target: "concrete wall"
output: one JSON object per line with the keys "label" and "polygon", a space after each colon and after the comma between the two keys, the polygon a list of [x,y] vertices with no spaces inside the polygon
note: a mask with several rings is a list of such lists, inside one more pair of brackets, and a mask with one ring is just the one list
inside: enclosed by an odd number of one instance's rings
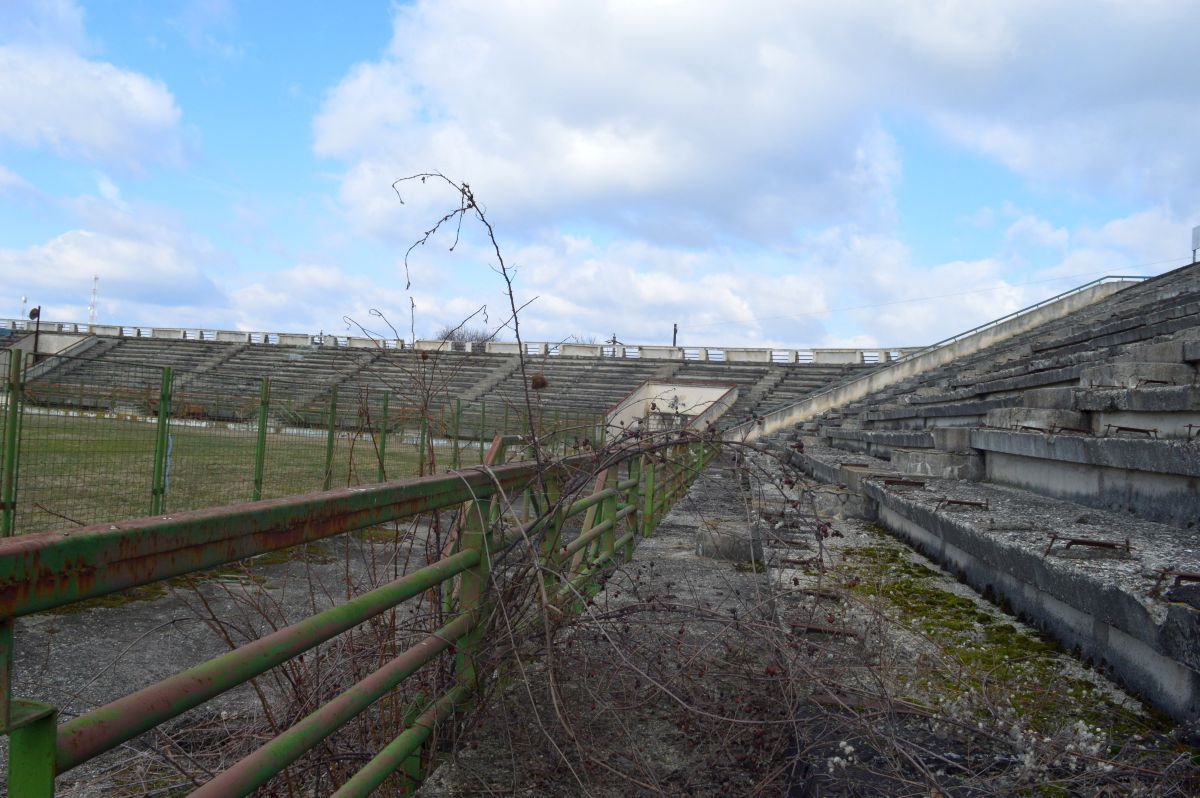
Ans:
{"label": "concrete wall", "polygon": [[[716,361],[736,363],[845,363],[886,362],[890,352],[912,353],[916,348],[866,349],[791,349],[700,347],[677,347],[657,345],[623,344],[616,345],[538,342],[527,341],[527,354],[572,357],[600,357],[681,361],[685,360]],[[92,325],[69,322],[44,322],[42,326],[43,335],[49,332],[79,333],[117,337],[143,337],[172,340],[202,340],[269,345],[318,345],[354,348],[405,348],[404,340],[324,334],[320,336],[300,333],[257,332],[190,328],[125,327],[118,325]],[[520,346],[514,342],[487,342],[485,352],[517,355]],[[417,340],[412,345],[415,349],[426,351],[450,350],[447,342],[438,340]],[[16,319],[0,319],[0,328],[19,330],[32,329],[32,322]]]}
{"label": "concrete wall", "polygon": [[985,454],[987,480],[1049,496],[1116,512],[1131,513],[1141,518],[1193,530],[1200,521],[1200,446],[1181,440],[1150,440],[1119,438],[1092,438],[1071,435],[1049,436],[1039,434],[979,429],[971,431],[971,446]]}
{"label": "concrete wall", "polygon": [[[80,334],[53,332],[48,333],[43,330],[37,337],[37,350],[40,355],[55,354],[60,353],[78,343],[87,336]],[[34,352],[35,336],[31,333],[20,340],[11,347],[27,354]]]}
{"label": "concrete wall", "polygon": [[[713,407],[728,409],[736,399],[738,393],[737,386],[711,383],[648,381],[638,386],[609,413],[607,419],[608,435],[612,437],[634,427],[637,420],[646,418],[651,412],[650,405],[655,404],[658,412],[671,412],[678,410],[681,414],[690,418],[700,416]],[[709,413],[705,420],[714,419]]]}
{"label": "concrete wall", "polygon": [[1080,310],[1136,283],[1117,281],[1093,286],[941,346],[901,360],[883,369],[872,372],[859,379],[812,396],[796,404],[768,413],[760,419],[760,423],[742,425],[726,433],[729,439],[750,441],[809,419],[821,413],[863,398],[895,383],[926,372]]}
{"label": "concrete wall", "polygon": [[929,513],[869,484],[867,494],[878,503],[879,521],[981,592],[1006,600],[1016,614],[1029,619],[1070,648],[1078,647],[1084,655],[1107,664],[1121,681],[1174,717],[1184,721],[1200,718],[1200,674],[1196,669],[1194,640],[1197,636],[1195,613],[1187,607],[1167,608],[1165,618],[1155,617],[1145,603],[1104,581],[1062,572],[1038,550],[1015,547],[967,524]]}

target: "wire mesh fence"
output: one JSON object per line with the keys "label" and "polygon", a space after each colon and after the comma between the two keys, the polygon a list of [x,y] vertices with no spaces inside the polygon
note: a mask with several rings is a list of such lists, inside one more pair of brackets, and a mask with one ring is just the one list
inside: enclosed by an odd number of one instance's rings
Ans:
{"label": "wire mesh fence", "polygon": [[[54,356],[32,361],[13,353],[16,369],[4,368],[4,423],[0,423],[0,486],[12,484],[0,501],[5,534],[39,532],[153,514],[181,511],[435,473],[481,463],[494,435],[528,433],[530,413],[512,402],[492,401],[465,403],[458,397],[364,374],[349,376],[330,370],[303,377],[297,369],[281,369],[281,376],[265,377],[237,369],[182,370],[110,358]],[[535,405],[532,423],[545,447],[564,454],[599,435],[600,416],[582,411],[550,411]],[[7,366],[10,355],[0,351],[0,363]],[[451,377],[441,374],[439,384],[451,385]]]}

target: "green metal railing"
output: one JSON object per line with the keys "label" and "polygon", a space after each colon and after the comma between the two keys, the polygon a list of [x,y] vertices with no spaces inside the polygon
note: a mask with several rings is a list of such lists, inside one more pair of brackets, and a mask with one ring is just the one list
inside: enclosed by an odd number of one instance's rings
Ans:
{"label": "green metal railing", "polygon": [[[500,402],[465,403],[456,398],[435,405],[379,387],[346,383],[322,389],[309,383],[210,371],[201,374],[180,369],[54,356],[34,364],[0,350],[3,407],[0,411],[0,533],[23,534],[134,516],[189,510],[235,500],[254,500],[435,473],[481,462],[487,443],[497,434],[526,434],[531,426],[524,414]],[[570,454],[577,439],[598,439],[604,418],[596,413],[542,411],[532,420],[542,445],[557,456]]]}
{"label": "green metal railing", "polygon": [[[575,456],[540,465],[528,462],[467,468],[453,473],[149,518],[134,521],[0,539],[0,727],[9,737],[8,787],[11,798],[52,797],[56,777],[429,590],[440,590],[444,625],[201,786],[193,795],[226,797],[250,794],[426,665],[453,655],[453,683],[333,794],[340,796],[367,796],[394,773],[402,774],[435,728],[456,712],[480,685],[479,654],[487,639],[496,598],[492,569],[502,555],[525,551],[553,601],[562,608],[574,607],[600,570],[632,555],[638,540],[650,533],[716,453],[713,443],[678,437],[655,449],[625,449],[598,465],[592,457]],[[269,552],[437,510],[458,508],[453,544],[441,559],[395,580],[61,724],[53,705],[12,696],[13,627],[17,618]],[[488,456],[501,464],[507,439],[497,437]],[[515,497],[523,497],[520,518],[510,509]],[[567,522],[581,517],[578,533]]]}

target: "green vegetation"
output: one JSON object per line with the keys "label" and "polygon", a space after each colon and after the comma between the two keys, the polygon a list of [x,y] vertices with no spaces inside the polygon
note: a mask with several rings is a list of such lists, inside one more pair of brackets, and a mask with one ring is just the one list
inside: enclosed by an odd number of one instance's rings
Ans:
{"label": "green vegetation", "polygon": [[846,559],[838,568],[848,588],[859,595],[881,598],[899,623],[926,639],[934,652],[922,677],[904,686],[911,702],[934,709],[960,708],[967,716],[989,713],[1019,718],[1027,734],[1050,735],[1074,727],[1103,731],[1113,745],[1145,735],[1163,734],[1173,726],[1165,717],[1138,704],[1121,703],[1080,672],[1078,665],[1054,641],[1006,620],[1000,614],[938,585],[937,571],[912,560],[908,550],[880,534],[876,545],[843,549]]}
{"label": "green vegetation", "polygon": [[[155,424],[142,418],[27,414],[22,420],[17,509],[15,528],[18,533],[38,532],[147,515],[149,510],[155,451]],[[166,512],[174,512],[252,500],[256,437],[253,425],[214,423],[203,426],[184,420],[171,421]],[[294,430],[267,433],[262,498],[274,498],[323,489],[327,435],[323,430]],[[342,430],[335,441],[331,484],[335,487],[376,482],[378,472],[378,456],[372,435]],[[418,447],[395,432],[388,437],[386,473],[389,478],[415,476],[418,470]],[[479,461],[479,448],[476,441],[462,441],[460,460],[465,466]],[[441,468],[452,462],[452,448],[439,439],[434,453]]]}

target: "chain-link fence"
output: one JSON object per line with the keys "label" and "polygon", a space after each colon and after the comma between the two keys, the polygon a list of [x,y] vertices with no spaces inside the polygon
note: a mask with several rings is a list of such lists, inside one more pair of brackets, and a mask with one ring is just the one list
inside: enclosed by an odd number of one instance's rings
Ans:
{"label": "chain-link fence", "polygon": [[[481,463],[494,435],[528,433],[527,411],[503,402],[464,403],[449,395],[431,396],[429,391],[402,392],[361,375],[313,374],[312,379],[272,378],[215,369],[188,371],[109,359],[54,356],[33,361],[0,351],[4,372],[4,414],[0,429],[0,479],[3,534],[39,532],[153,514],[181,511],[433,473]],[[576,410],[535,407],[533,424],[545,448],[567,455],[585,440],[596,441],[603,421],[599,415]]]}

